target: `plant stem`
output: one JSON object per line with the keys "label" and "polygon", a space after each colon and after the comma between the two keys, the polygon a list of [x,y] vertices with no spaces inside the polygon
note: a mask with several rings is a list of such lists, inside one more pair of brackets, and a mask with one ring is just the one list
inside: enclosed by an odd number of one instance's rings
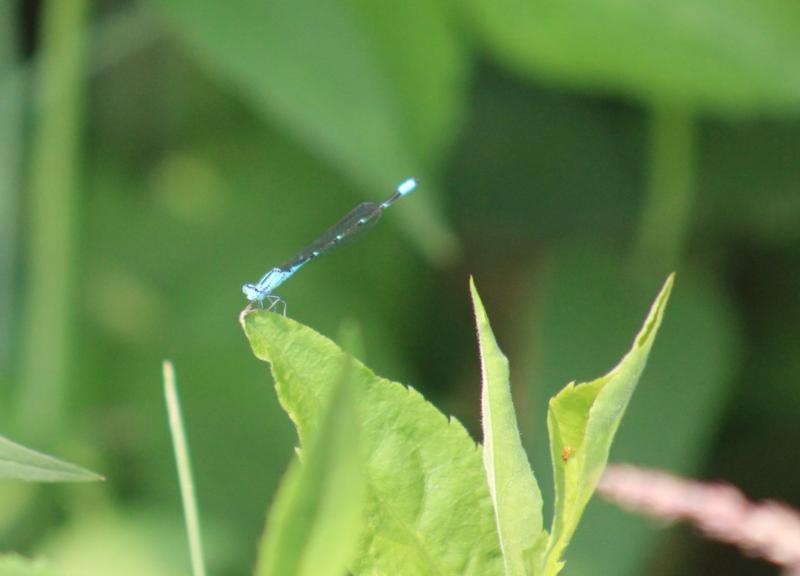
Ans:
{"label": "plant stem", "polygon": [[688,232],[694,185],[695,123],[690,111],[675,105],[654,105],[651,118],[648,185],[648,191],[641,219],[636,249],[637,264],[653,272],[663,273],[674,268],[680,256]]}
{"label": "plant stem", "polygon": [[75,222],[78,174],[79,136],[82,120],[84,26],[88,11],[88,0],[49,0],[44,4],[39,65],[36,77],[34,115],[35,120],[30,167],[27,211],[26,280],[27,290],[23,320],[22,363],[20,370],[19,411],[20,424],[28,434],[48,441],[61,426],[63,398],[69,371],[69,326],[75,303],[73,292],[75,261]]}
{"label": "plant stem", "polygon": [[12,330],[14,311],[15,262],[18,207],[20,192],[20,166],[23,140],[22,136],[24,100],[24,85],[21,81],[5,82],[5,78],[16,77],[14,73],[19,66],[17,22],[14,16],[18,7],[15,1],[0,2],[0,275],[0,327],[0,371],[5,370],[11,353]]}
{"label": "plant stem", "polygon": [[162,365],[163,369],[164,390],[171,434],[173,443],[183,504],[185,521],[188,537],[193,576],[206,576],[198,509],[194,488],[188,444],[186,440],[184,428],[176,385],[174,368],[171,362],[165,360]]}

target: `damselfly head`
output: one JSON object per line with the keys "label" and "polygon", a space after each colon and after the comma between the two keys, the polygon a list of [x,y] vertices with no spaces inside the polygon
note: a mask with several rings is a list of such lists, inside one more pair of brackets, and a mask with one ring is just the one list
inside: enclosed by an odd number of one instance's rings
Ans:
{"label": "damselfly head", "polygon": [[257,285],[247,283],[242,286],[242,290],[248,301],[253,302],[259,300],[261,295],[261,291],[259,290]]}

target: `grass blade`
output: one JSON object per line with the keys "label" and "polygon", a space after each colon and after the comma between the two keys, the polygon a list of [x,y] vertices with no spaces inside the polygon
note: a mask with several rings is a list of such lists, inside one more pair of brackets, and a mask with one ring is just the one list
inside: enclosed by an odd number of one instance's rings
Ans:
{"label": "grass blade", "polygon": [[174,367],[171,362],[165,360],[162,365],[165,397],[171,435],[173,443],[183,505],[185,520],[188,536],[193,576],[205,576],[206,572],[205,568],[200,525],[197,503],[194,488],[188,444],[186,440],[176,385]]}

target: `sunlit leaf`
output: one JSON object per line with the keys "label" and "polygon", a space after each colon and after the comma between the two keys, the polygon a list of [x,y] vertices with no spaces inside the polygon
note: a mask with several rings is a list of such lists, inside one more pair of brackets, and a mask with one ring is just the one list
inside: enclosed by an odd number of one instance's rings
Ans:
{"label": "sunlit leaf", "polygon": [[327,397],[346,363],[354,362],[351,375],[357,401],[356,408],[367,460],[367,529],[359,545],[358,560],[351,569],[355,574],[436,575],[500,575],[503,571],[491,501],[487,488],[479,449],[457,421],[445,417],[414,390],[378,377],[323,336],[292,320],[272,313],[254,311],[243,318],[244,327],[256,356],[270,364],[280,402],[297,427],[302,446],[307,446],[320,422]]}
{"label": "sunlit leaf", "polygon": [[520,439],[510,388],[508,361],[499,348],[473,280],[470,285],[478,333],[482,372],[482,387],[481,402],[484,439],[483,456],[489,488],[494,506],[498,535],[503,556],[506,576],[533,574],[538,555],[543,550],[534,550],[535,545],[541,546],[545,543],[547,534],[543,527],[541,494]]}
{"label": "sunlit leaf", "polygon": [[597,380],[580,384],[570,383],[549,402],[548,421],[552,462],[555,477],[556,497],[554,521],[546,556],[544,574],[550,576],[557,574],[563,566],[562,554],[573,535],[606,465],[611,445],[628,404],[646,364],[648,356],[660,324],[673,282],[670,276],[652,306],[649,314],[630,351],[612,371]]}
{"label": "sunlit leaf", "polygon": [[366,491],[366,478],[349,366],[331,390],[332,397],[323,409],[319,428],[302,454],[293,461],[270,511],[256,571],[257,576],[341,576],[352,559],[363,527],[363,515]]}
{"label": "sunlit leaf", "polygon": [[[696,475],[715,439],[722,414],[729,403],[729,385],[737,367],[738,332],[728,290],[708,275],[683,266],[680,273],[680,289],[672,293],[667,313],[652,354],[613,444],[610,460],[651,466]],[[539,416],[542,404],[572,378],[586,380],[605,371],[628,344],[655,289],[655,279],[644,280],[627,262],[610,256],[601,246],[558,251],[534,292],[539,295],[529,315],[526,354],[516,363],[533,418],[529,429],[522,423],[526,438],[530,438],[532,464],[537,472],[550,465],[550,451],[546,443],[546,423]],[[569,574],[579,576],[598,574],[637,575],[648,571],[646,563],[666,534],[651,522],[632,516],[599,499],[591,499],[567,553]],[[551,475],[539,473],[538,477],[545,501],[550,503],[554,493]]]}

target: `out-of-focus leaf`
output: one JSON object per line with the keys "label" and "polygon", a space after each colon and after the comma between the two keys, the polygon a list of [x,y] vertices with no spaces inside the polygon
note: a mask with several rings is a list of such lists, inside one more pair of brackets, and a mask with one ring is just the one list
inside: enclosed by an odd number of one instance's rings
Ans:
{"label": "out-of-focus leaf", "polygon": [[320,414],[320,425],[301,457],[294,460],[279,490],[268,517],[266,530],[261,544],[256,576],[342,576],[356,549],[363,525],[363,515],[367,484],[349,365],[346,365],[338,383],[334,385],[330,398]]}
{"label": "out-of-focus leaf", "polygon": [[101,476],[72,464],[64,462],[52,457],[27,448],[0,436],[0,479],[14,479],[30,481],[51,482],[93,481],[103,480]]}
{"label": "out-of-focus leaf", "polygon": [[598,228],[605,234],[627,234],[631,221],[638,216],[638,191],[641,185],[641,166],[645,159],[643,152],[644,126],[641,113],[632,107],[613,105],[599,100],[537,86],[527,89],[519,82],[484,66],[475,85],[473,110],[449,171],[453,189],[458,191],[458,200],[451,207],[455,219],[469,219],[468,228],[472,237],[482,238],[471,246],[471,252],[485,250],[489,259],[507,248],[507,239],[514,238],[524,253],[528,251],[521,241],[544,240],[560,243],[564,238],[589,237],[595,242]]}
{"label": "out-of-focus leaf", "polygon": [[543,575],[556,576],[564,565],[562,555],[575,532],[584,510],[590,499],[605,468],[613,440],[643,371],[660,325],[673,283],[670,275],[652,306],[649,314],[629,351],[611,372],[593,381],[579,384],[570,383],[550,400],[547,419],[552,465],[555,478],[555,510],[552,530],[545,558]]}
{"label": "out-of-focus leaf", "polygon": [[[291,130],[293,135],[342,170],[374,198],[376,191],[388,191],[401,180],[412,175],[425,177],[429,162],[424,156],[449,138],[447,127],[452,131],[463,65],[461,53],[438,2],[413,5],[365,4],[320,0],[238,0],[222,3],[211,0],[153,0],[164,7],[172,23],[196,53],[197,57],[266,118]],[[418,243],[433,257],[446,257],[454,248],[454,240],[435,207],[435,187],[428,178],[426,195],[420,194],[415,206],[402,218]],[[427,41],[437,46],[432,56],[405,33],[409,29],[421,29],[431,36]],[[403,97],[415,88],[421,91],[413,100]],[[387,32],[396,16],[403,24]]]}
{"label": "out-of-focus leaf", "polygon": [[400,119],[404,126],[403,132],[410,137],[409,146],[425,168],[433,167],[455,135],[465,102],[467,58],[461,37],[456,32],[456,27],[445,0],[388,0],[377,2],[370,0],[349,0],[363,23],[363,30],[380,60],[380,71],[387,79],[399,108]]}
{"label": "out-of-focus leaf", "polygon": [[64,574],[51,566],[42,562],[29,560],[15,555],[5,555],[0,558],[0,576],[58,576]]}
{"label": "out-of-focus leaf", "polygon": [[800,106],[800,4],[792,0],[653,0],[649,2],[634,0],[500,0],[491,2],[472,0],[468,3],[474,27],[502,60],[520,71],[576,86],[633,95],[646,101],[660,101],[734,114],[760,111],[781,112],[796,111]]}
{"label": "out-of-focus leaf", "polygon": [[[674,292],[646,370],[617,435],[612,452],[612,461],[626,461],[688,473],[695,472],[707,449],[726,398],[725,387],[734,369],[737,329],[726,293],[704,276],[683,269],[679,273],[679,289]],[[533,427],[528,433],[533,439],[532,464],[537,471],[550,462],[551,454],[543,439],[546,431],[539,415],[546,399],[556,393],[565,380],[577,376],[583,380],[611,365],[639,321],[637,311],[645,308],[654,288],[653,282],[640,283],[627,266],[597,250],[563,250],[555,255],[549,274],[543,280],[544,291],[533,315],[534,331],[528,340],[537,344],[527,355],[537,363],[527,366]],[[569,573],[578,576],[626,575],[646,572],[642,565],[661,533],[649,523],[596,499],[591,501],[567,553]],[[538,477],[546,502],[554,492],[549,475]]]}
{"label": "out-of-focus leaf", "polygon": [[732,124],[712,123],[704,125],[701,134],[702,146],[698,148],[697,201],[695,216],[698,229],[703,229],[706,239],[716,232],[721,232],[737,241],[742,240],[750,247],[756,242],[772,246],[796,244],[800,238],[800,172],[796,151],[800,148],[800,122],[769,122],[762,120]]}
{"label": "out-of-focus leaf", "polygon": [[4,319],[0,324],[0,376],[9,364],[7,360],[11,339],[10,331],[14,325],[13,312],[15,308],[13,304],[15,280],[15,252],[17,244],[18,199],[20,195],[20,169],[22,157],[25,83],[25,77],[18,73],[20,64],[17,49],[18,36],[13,12],[16,5],[12,2],[1,2],[0,7],[0,318]]}
{"label": "out-of-focus leaf", "polygon": [[[75,515],[74,519],[50,534],[41,553],[68,576],[95,576],[104,575],[125,576],[172,576],[191,573],[185,545],[185,532],[180,519],[179,503],[174,502],[174,510],[168,511],[168,506],[161,505],[158,512],[136,509],[116,510],[93,507],[88,507]],[[210,574],[219,573],[212,560]]]}
{"label": "out-of-focus leaf", "polygon": [[367,528],[360,544],[356,563],[350,569],[356,574],[437,575],[500,575],[503,569],[494,523],[494,516],[478,448],[458,422],[446,418],[414,390],[378,377],[321,335],[288,318],[262,311],[249,313],[243,320],[244,328],[256,356],[270,363],[279,399],[298,429],[301,445],[305,445],[319,424],[324,401],[345,363],[353,362],[352,377],[356,389],[357,411],[367,457]]}
{"label": "out-of-focus leaf", "polygon": [[[510,388],[508,360],[499,349],[484,308],[474,284],[471,278],[470,287],[478,333],[482,372],[481,412],[484,437],[483,457],[490,494],[494,505],[498,536],[503,556],[506,576],[536,574],[534,567],[538,562],[548,535],[543,528],[541,494],[520,439]],[[535,550],[536,545],[542,545],[542,549]]]}

